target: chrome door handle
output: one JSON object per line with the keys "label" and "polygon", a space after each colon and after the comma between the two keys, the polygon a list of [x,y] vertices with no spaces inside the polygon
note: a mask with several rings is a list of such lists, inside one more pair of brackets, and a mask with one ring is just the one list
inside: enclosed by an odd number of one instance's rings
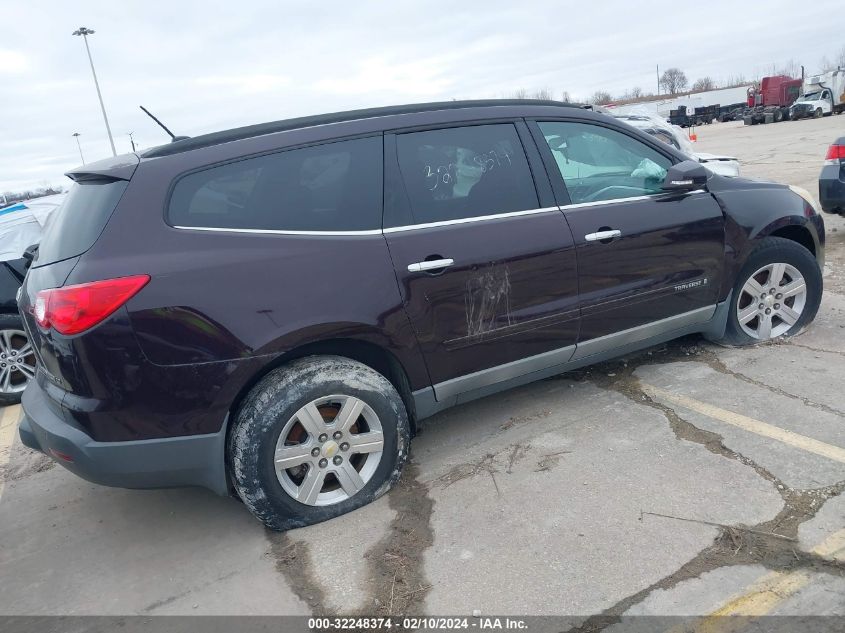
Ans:
{"label": "chrome door handle", "polygon": [[407,267],[408,272],[425,272],[433,270],[446,268],[454,264],[454,260],[448,257],[447,259],[427,260],[421,262],[409,264]]}
{"label": "chrome door handle", "polygon": [[585,240],[590,242],[595,241],[599,241],[621,237],[622,234],[620,230],[608,230],[604,231],[601,231],[585,235]]}

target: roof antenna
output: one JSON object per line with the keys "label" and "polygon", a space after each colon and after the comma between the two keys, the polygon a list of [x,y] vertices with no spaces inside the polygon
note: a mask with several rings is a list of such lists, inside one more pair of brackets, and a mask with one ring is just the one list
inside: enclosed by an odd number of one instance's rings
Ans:
{"label": "roof antenna", "polygon": [[187,136],[177,136],[172,133],[159,119],[146,109],[144,106],[140,105],[140,109],[157,123],[171,138],[171,142],[174,142],[191,138]]}

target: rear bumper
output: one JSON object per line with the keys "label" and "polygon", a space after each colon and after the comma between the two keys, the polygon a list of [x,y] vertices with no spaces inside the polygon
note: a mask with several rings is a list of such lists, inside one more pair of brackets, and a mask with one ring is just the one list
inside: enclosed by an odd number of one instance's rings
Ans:
{"label": "rear bumper", "polygon": [[103,485],[127,488],[160,488],[186,486],[201,486],[224,496],[229,493],[225,464],[225,448],[226,422],[218,433],[146,440],[111,442],[98,442],[82,431],[69,425],[52,411],[45,400],[46,396],[37,381],[32,380],[23,394],[22,403],[24,414],[18,430],[23,444],[47,455],[75,474],[89,481]]}
{"label": "rear bumper", "polygon": [[842,167],[838,165],[825,165],[822,170],[819,181],[819,201],[824,211],[831,213],[845,214],[845,180],[842,179]]}

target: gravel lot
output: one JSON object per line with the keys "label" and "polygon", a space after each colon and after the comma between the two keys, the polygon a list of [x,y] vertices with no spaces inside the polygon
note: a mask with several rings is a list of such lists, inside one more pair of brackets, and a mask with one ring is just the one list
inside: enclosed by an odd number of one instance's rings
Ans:
{"label": "gravel lot", "polygon": [[[557,377],[450,410],[428,421],[413,447],[412,461],[398,487],[374,504],[334,521],[284,534],[267,533],[238,502],[200,490],[128,491],[90,485],[21,446],[14,433],[20,408],[1,409],[0,442],[0,614],[305,614],[309,613],[550,614],[578,616],[584,630],[598,630],[622,614],[704,614],[751,610],[756,613],[845,615],[845,395],[845,221],[829,215],[825,297],[815,325],[790,341],[747,349],[720,348],[693,336],[619,360]],[[845,116],[750,127],[729,123],[697,128],[700,150],[739,156],[744,175],[799,185],[817,194],[817,177],[827,144],[845,132]]]}

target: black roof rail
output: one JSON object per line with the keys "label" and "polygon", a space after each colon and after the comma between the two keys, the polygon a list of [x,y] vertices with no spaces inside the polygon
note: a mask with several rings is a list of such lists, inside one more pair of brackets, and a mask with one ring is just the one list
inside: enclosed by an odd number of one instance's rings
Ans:
{"label": "black roof rail", "polygon": [[168,144],[152,148],[141,153],[141,157],[146,158],[160,157],[234,141],[285,131],[314,126],[369,118],[429,111],[481,107],[527,105],[583,108],[583,105],[551,100],[529,99],[487,99],[423,103],[362,109],[301,117],[241,127],[174,141]]}

